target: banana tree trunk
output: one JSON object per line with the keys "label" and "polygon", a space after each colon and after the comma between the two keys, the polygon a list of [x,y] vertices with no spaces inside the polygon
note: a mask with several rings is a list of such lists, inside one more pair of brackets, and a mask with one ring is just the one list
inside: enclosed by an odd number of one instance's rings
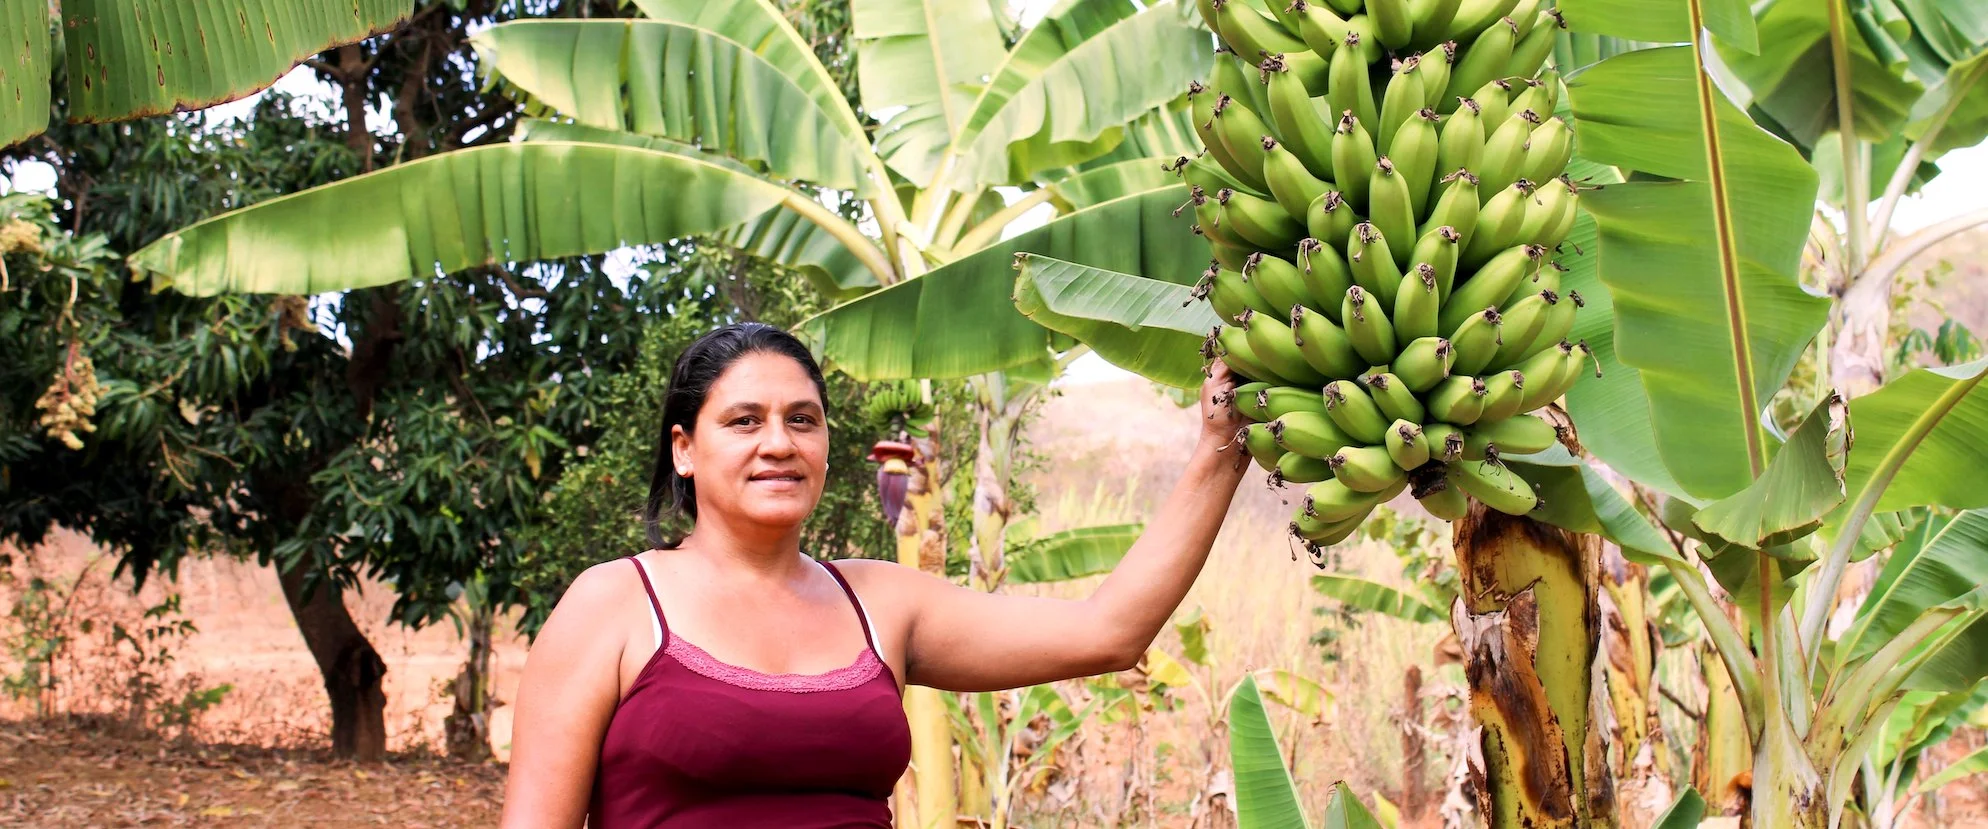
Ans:
{"label": "banana tree trunk", "polygon": [[1707,800],[1707,814],[1730,816],[1745,814],[1752,785],[1752,750],[1739,695],[1723,661],[1709,642],[1699,642],[1698,657],[1706,691],[1698,738],[1694,751],[1693,786]]}
{"label": "banana tree trunk", "polygon": [[1675,798],[1670,776],[1671,758],[1658,714],[1654,675],[1659,642],[1652,614],[1647,568],[1627,561],[1614,546],[1605,550],[1602,571],[1602,644],[1608,696],[1612,711],[1608,757],[1610,771],[1617,783],[1621,825],[1630,829],[1644,829],[1653,825],[1668,809]]}
{"label": "banana tree trunk", "polygon": [[488,601],[476,601],[474,605],[468,631],[470,650],[467,658],[454,683],[452,711],[444,721],[445,741],[450,758],[465,762],[483,762],[491,757],[490,722],[494,701],[491,692],[492,634],[495,612]]}
{"label": "banana tree trunk", "polygon": [[978,379],[975,384],[979,392],[976,408],[980,439],[976,454],[971,579],[976,588],[988,591],[997,590],[1006,573],[1004,550],[1006,530],[1013,517],[1013,504],[1009,494],[1013,483],[1014,451],[1019,435],[1023,411],[1033,394],[1033,389],[1023,389],[1011,397],[1012,386],[1005,376],[997,373]]}
{"label": "banana tree trunk", "polygon": [[[912,734],[913,751],[911,769],[915,798],[898,798],[897,825],[922,829],[950,829],[955,823],[957,800],[950,730],[944,699],[939,690],[922,686],[906,686],[904,703]],[[934,418],[927,436],[910,439],[917,454],[913,463],[905,501],[897,520],[897,550],[900,563],[944,577],[945,553],[942,492],[940,487],[938,439],[940,421]]]}
{"label": "banana tree trunk", "polygon": [[1589,728],[1595,712],[1608,704],[1596,682],[1600,616],[1596,594],[1601,544],[1597,536],[1570,533],[1528,518],[1505,515],[1473,501],[1470,513],[1457,523],[1453,539],[1463,587],[1452,611],[1452,624],[1463,646],[1474,721],[1481,729],[1482,768],[1476,769],[1472,786],[1478,814],[1494,829],[1612,826],[1615,806],[1598,729]]}

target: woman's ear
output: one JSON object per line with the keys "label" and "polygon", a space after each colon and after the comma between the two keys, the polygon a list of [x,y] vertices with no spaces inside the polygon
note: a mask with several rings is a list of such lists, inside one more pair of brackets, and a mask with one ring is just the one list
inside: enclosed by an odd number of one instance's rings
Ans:
{"label": "woman's ear", "polygon": [[671,426],[672,458],[675,474],[680,477],[691,477],[694,473],[691,457],[691,439],[680,424]]}

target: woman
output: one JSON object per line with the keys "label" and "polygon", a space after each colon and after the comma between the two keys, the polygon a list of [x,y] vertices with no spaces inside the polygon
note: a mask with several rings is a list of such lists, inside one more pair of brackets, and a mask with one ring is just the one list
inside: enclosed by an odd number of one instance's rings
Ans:
{"label": "woman", "polygon": [[[1219,362],[1201,393],[1202,426],[1185,472],[1139,541],[1088,599],[1074,601],[974,592],[896,563],[868,560],[816,562],[799,549],[800,529],[822,494],[829,438],[823,376],[808,350],[786,331],[748,322],[711,331],[680,355],[669,385],[646,516],[653,550],[593,566],[574,581],[533,643],[520,685],[503,822],[505,827],[724,827],[890,827],[889,794],[908,763],[910,737],[899,697],[906,682],[957,691],[1004,689],[1128,669],[1144,653],[1200,572],[1242,474],[1245,458],[1229,441],[1241,423],[1219,396],[1233,385]],[[672,545],[659,536],[658,521],[668,509],[692,518],[692,532]]]}

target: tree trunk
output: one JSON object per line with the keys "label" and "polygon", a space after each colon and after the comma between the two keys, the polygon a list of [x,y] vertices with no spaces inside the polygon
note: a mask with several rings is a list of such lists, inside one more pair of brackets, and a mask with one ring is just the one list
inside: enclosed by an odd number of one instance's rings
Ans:
{"label": "tree trunk", "polygon": [[[958,806],[949,719],[941,691],[923,686],[906,686],[904,703],[912,732],[913,748],[910,774],[915,778],[916,799],[908,804],[900,797],[897,825],[934,829],[949,829],[955,825]],[[898,516],[897,535],[899,562],[944,578],[946,547],[937,431],[941,424],[935,417],[928,436],[909,440],[917,453],[908,483],[906,501]]]}
{"label": "tree trunk", "polygon": [[287,603],[322,676],[332,709],[332,748],[335,756],[375,762],[384,758],[386,745],[382,681],[387,669],[384,662],[354,622],[342,601],[342,593],[335,583],[322,583],[306,595],[305,574],[300,567],[279,573],[279,579]]}
{"label": "tree trunk", "polygon": [[1698,657],[1706,688],[1706,693],[1693,765],[1693,785],[1707,801],[1707,815],[1733,816],[1746,814],[1752,788],[1752,748],[1739,696],[1722,659],[1709,642],[1700,642]]}
{"label": "tree trunk", "polygon": [[453,694],[453,711],[444,721],[445,741],[449,757],[468,762],[483,762],[491,757],[489,723],[495,704],[490,689],[494,612],[487,602],[479,602],[473,610],[468,630],[470,648],[468,658],[454,681]]}
{"label": "tree trunk", "polygon": [[1621,825],[1630,829],[1646,829],[1665,813],[1675,798],[1670,775],[1671,757],[1658,714],[1659,695],[1654,680],[1657,654],[1661,646],[1652,614],[1647,568],[1626,561],[1612,545],[1605,549],[1602,572],[1603,653],[1608,697],[1611,704],[1608,761],[1611,774],[1617,781]]}
{"label": "tree trunk", "polygon": [[1528,518],[1504,515],[1473,501],[1470,513],[1456,525],[1455,550],[1463,587],[1452,611],[1452,623],[1463,646],[1473,719],[1481,728],[1482,767],[1475,770],[1473,788],[1478,812],[1491,828],[1605,826],[1613,824],[1615,803],[1597,737],[1589,727],[1595,709],[1607,706],[1595,698],[1600,615],[1596,598],[1600,552],[1599,537],[1569,533]]}
{"label": "tree trunk", "polygon": [[1420,666],[1411,664],[1404,672],[1400,744],[1403,757],[1402,785],[1398,802],[1403,816],[1411,819],[1422,814],[1428,806],[1429,795],[1425,780],[1427,771],[1421,697],[1423,678]]}

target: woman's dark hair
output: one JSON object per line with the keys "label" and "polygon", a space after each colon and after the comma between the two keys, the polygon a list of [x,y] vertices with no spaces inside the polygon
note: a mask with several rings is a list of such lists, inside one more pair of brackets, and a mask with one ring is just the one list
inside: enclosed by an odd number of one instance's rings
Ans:
{"label": "woman's dark hair", "polygon": [[675,426],[681,426],[686,434],[694,434],[696,421],[714,381],[737,360],[754,353],[771,353],[789,357],[799,364],[813,381],[827,417],[828,400],[824,376],[812,354],[798,338],[779,328],[760,322],[744,322],[723,326],[700,337],[684,350],[673,366],[665,396],[650,489],[643,513],[649,543],[659,548],[672,548],[681,542],[664,538],[660,522],[668,512],[683,515],[694,521],[698,515],[694,479],[675,474],[672,433]]}

